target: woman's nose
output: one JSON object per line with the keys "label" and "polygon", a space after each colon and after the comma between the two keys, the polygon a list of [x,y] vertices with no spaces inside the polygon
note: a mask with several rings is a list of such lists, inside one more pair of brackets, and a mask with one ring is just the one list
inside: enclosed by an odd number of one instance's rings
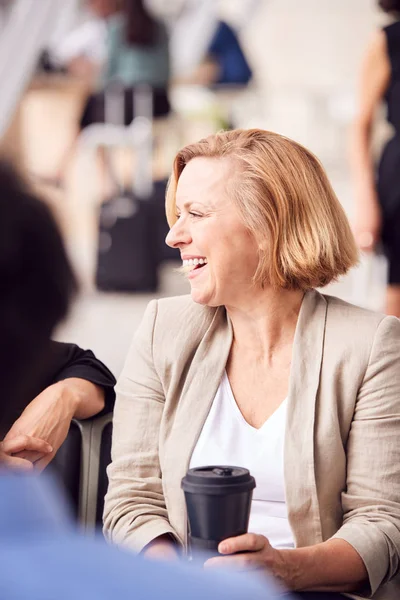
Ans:
{"label": "woman's nose", "polygon": [[189,232],[182,222],[178,218],[178,221],[172,226],[167,235],[165,241],[167,245],[173,248],[178,248],[182,245],[185,245],[191,242],[191,237]]}

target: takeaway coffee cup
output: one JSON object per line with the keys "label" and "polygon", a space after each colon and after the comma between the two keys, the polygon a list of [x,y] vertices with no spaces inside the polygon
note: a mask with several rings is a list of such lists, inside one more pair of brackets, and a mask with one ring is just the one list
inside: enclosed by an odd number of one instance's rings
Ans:
{"label": "takeaway coffee cup", "polygon": [[218,554],[218,544],[225,539],[247,533],[253,490],[256,486],[255,480],[245,468],[230,466],[207,466],[190,469],[182,481],[182,488],[184,492],[187,509],[189,532],[189,542],[191,554],[199,551]]}

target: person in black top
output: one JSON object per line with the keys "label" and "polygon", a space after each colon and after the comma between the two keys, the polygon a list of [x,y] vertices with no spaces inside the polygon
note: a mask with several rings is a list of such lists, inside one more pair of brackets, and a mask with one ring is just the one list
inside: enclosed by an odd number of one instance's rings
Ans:
{"label": "person in black top", "polygon": [[[0,440],[7,434],[0,446],[0,461],[11,467],[31,468],[34,462],[40,470],[48,464],[65,438],[72,417],[85,418],[112,407],[114,399],[113,387],[115,380],[106,367],[89,351],[85,351],[72,344],[61,344],[50,340],[53,327],[66,316],[69,305],[77,290],[77,283],[67,258],[60,234],[48,207],[38,199],[11,166],[0,161],[0,386],[1,392],[0,419]],[[20,376],[20,365],[24,365],[24,377]]]}
{"label": "person in black top", "polygon": [[[356,206],[355,235],[361,250],[372,251],[381,240],[389,265],[386,313],[400,317],[400,19],[400,0],[379,0],[379,6],[394,17],[394,23],[376,32],[367,51],[361,77],[359,107],[353,130],[352,157],[352,165],[356,188]],[[383,100],[387,106],[387,118],[394,129],[394,134],[383,150],[376,179],[376,175],[371,154],[371,142],[375,110]]]}

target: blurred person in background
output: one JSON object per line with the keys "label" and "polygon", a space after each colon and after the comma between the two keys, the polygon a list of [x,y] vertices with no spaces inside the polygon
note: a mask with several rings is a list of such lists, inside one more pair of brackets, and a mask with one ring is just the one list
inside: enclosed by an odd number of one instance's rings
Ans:
{"label": "blurred person in background", "polygon": [[[72,272],[59,247],[58,231],[48,225],[53,220],[47,207],[37,201],[29,189],[5,163],[0,163],[1,194],[0,249],[0,268],[2,287],[9,293],[2,293],[0,300],[2,319],[0,325],[0,337],[2,341],[2,364],[5,374],[2,378],[2,396],[10,399],[7,415],[3,412],[0,422],[2,437],[7,434],[0,446],[10,465],[30,468],[33,463],[38,470],[44,469],[54,456],[66,437],[72,418],[83,419],[112,410],[115,398],[113,374],[88,350],[84,350],[73,344],[64,344],[45,337],[37,339],[37,344],[30,348],[30,339],[36,331],[50,334],[50,328],[45,324],[52,319],[59,321],[65,314],[67,301],[76,292],[76,283]],[[31,438],[41,441],[51,447],[51,451],[42,453],[34,450]],[[18,376],[19,363],[28,365],[33,373],[26,369],[23,379]],[[53,243],[56,247],[53,255],[49,250]],[[55,281],[53,271],[60,273]],[[46,314],[47,302],[50,306]],[[28,243],[31,249],[28,255]]]}
{"label": "blurred person in background", "polygon": [[400,320],[364,309],[316,291],[345,273],[358,262],[358,250],[346,216],[318,159],[303,146],[276,133],[255,129],[222,132],[185,147],[176,156],[165,202],[170,229],[166,242],[179,250],[191,287],[191,295],[151,301],[135,336],[118,383],[113,425],[112,462],[108,468],[109,486],[105,501],[104,530],[111,540],[142,551],[147,556],[175,560],[187,545],[187,515],[181,481],[188,469],[209,465],[234,465],[247,468],[257,481],[250,510],[249,533],[222,541],[218,549],[222,556],[206,561],[207,568],[227,567],[272,574],[305,598],[367,598],[398,600],[400,588]]}
{"label": "blurred person in background", "polygon": [[[0,450],[0,530],[1,598],[9,600],[56,598],[62,600],[95,598],[101,600],[157,600],[161,598],[208,600],[266,600],[276,596],[276,590],[271,586],[268,594],[258,580],[227,574],[206,574],[201,570],[190,569],[182,565],[165,565],[146,562],[106,543],[104,539],[84,536],[78,532],[70,519],[64,499],[46,476],[11,472],[13,468],[20,467],[24,460],[13,456],[10,450],[18,451],[21,444],[31,451],[43,453],[52,451],[44,441],[33,437],[22,436],[9,441],[8,453],[3,446]],[[7,422],[18,404],[24,401],[27,391],[38,383],[48,368],[49,338],[54,328],[66,314],[77,287],[57,226],[47,206],[36,197],[8,165],[0,162],[0,278],[2,289],[0,296],[0,337],[2,348],[0,367],[1,394],[0,421]]]}
{"label": "blurred person in background", "polygon": [[[353,127],[351,160],[355,184],[356,200],[355,234],[358,245],[364,251],[373,252],[381,240],[388,262],[389,270],[386,309],[386,313],[400,317],[400,20],[400,0],[379,0],[378,5],[396,19],[393,23],[376,32],[367,50],[361,75],[358,111]],[[371,148],[371,144],[375,113],[382,101],[387,105],[387,119],[394,129],[394,135],[384,148],[376,174]]]}
{"label": "blurred person in background", "polygon": [[[169,52],[167,31],[163,24],[154,18],[147,9],[144,0],[86,0],[93,14],[104,21],[106,28],[106,59],[102,65],[96,64],[85,56],[77,57],[69,64],[69,71],[75,75],[97,79],[96,90],[89,96],[80,121],[78,134],[86,127],[94,123],[104,123],[106,115],[106,95],[111,83],[117,82],[123,86],[122,99],[123,110],[122,121],[128,126],[136,114],[137,107],[134,106],[134,89],[141,84],[148,84],[152,90],[153,117],[166,116],[170,110],[168,91],[170,72]],[[52,181],[57,185],[62,184],[69,163],[76,146],[76,138],[67,150],[56,177]],[[107,194],[110,181],[106,176],[103,158],[103,187]],[[121,115],[115,115],[118,120]]]}
{"label": "blurred person in background", "polygon": [[247,59],[237,32],[225,21],[220,20],[218,15],[217,4],[214,0],[186,0],[177,7],[171,27],[171,56],[174,78],[177,83],[197,84],[209,87],[217,85],[231,85],[244,86],[248,84],[252,76],[252,72]]}

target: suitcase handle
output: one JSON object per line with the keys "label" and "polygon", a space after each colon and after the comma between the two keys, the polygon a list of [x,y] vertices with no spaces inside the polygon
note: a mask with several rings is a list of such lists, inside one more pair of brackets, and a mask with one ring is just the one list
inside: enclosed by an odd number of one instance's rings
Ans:
{"label": "suitcase handle", "polygon": [[[133,91],[133,104],[135,108],[135,115],[129,126],[124,126],[124,107],[125,89],[121,81],[112,81],[105,93],[105,115],[106,123],[95,123],[85,128],[80,135],[80,143],[85,147],[89,147],[94,150],[101,146],[105,147],[106,151],[112,148],[124,146],[134,148],[137,153],[136,167],[132,175],[132,189],[135,195],[144,200],[150,197],[153,191],[152,163],[153,149],[153,94],[151,86],[144,84],[136,86]],[[108,154],[108,167],[116,184],[120,187],[112,163],[110,154]]]}

